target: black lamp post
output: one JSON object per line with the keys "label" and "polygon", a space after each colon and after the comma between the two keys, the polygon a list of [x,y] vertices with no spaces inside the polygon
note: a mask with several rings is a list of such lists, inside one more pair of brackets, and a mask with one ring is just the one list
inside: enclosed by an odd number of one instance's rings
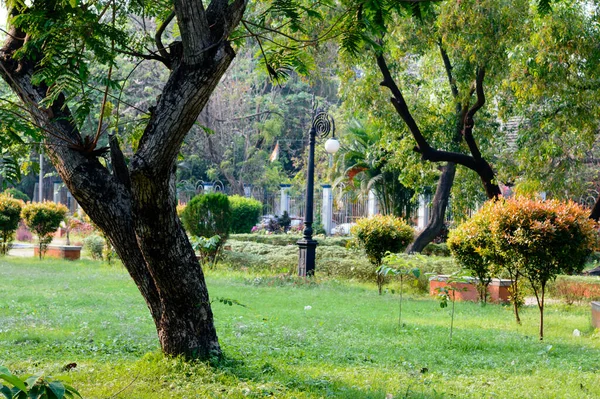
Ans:
{"label": "black lamp post", "polygon": [[326,138],[331,132],[333,137],[326,141],[325,147],[327,152],[333,154],[339,149],[339,142],[335,137],[335,123],[332,117],[325,112],[317,110],[313,117],[312,126],[309,133],[309,149],[307,178],[306,197],[306,208],[305,213],[303,238],[298,241],[299,251],[298,276],[310,276],[314,275],[315,269],[315,262],[317,241],[312,239],[313,231],[312,225],[313,221],[314,178],[314,160],[315,144],[317,136],[321,138]]}

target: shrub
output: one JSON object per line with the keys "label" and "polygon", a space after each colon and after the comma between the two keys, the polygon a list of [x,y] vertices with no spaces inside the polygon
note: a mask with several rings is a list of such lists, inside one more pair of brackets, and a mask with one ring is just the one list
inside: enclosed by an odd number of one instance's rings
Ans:
{"label": "shrub", "polygon": [[5,255],[9,250],[11,243],[14,239],[15,233],[19,225],[21,211],[23,206],[23,202],[8,195],[2,194],[0,197],[0,233],[1,237],[0,250],[0,254]]}
{"label": "shrub", "polygon": [[451,256],[451,252],[448,247],[446,241],[438,244],[434,243],[430,243],[422,250],[421,254],[429,256],[439,256],[446,257]]}
{"label": "shrub", "polygon": [[283,231],[283,232],[287,232],[289,229],[291,225],[291,219],[287,211],[284,211],[282,215],[276,219],[280,227]]}
{"label": "shrub", "polygon": [[470,271],[477,279],[476,285],[479,297],[480,303],[486,303],[487,299],[488,287],[491,281],[494,271],[493,266],[493,261],[498,261],[494,256],[492,237],[490,226],[491,209],[489,206],[483,208],[476,214],[472,218],[461,224],[454,230],[450,232],[447,242],[447,244],[453,256],[463,268]]}
{"label": "shrub", "polygon": [[[376,215],[369,218],[359,219],[356,225],[352,227],[351,231],[365,251],[370,262],[375,266],[375,270],[381,266],[383,258],[387,252],[396,253],[404,250],[413,239],[414,235],[414,230],[401,219],[393,216]],[[376,278],[379,291],[381,295],[384,278],[381,274],[376,274]]]}
{"label": "shrub", "polygon": [[[590,253],[597,247],[598,239],[595,222],[589,219],[587,211],[573,202],[539,201],[522,198],[517,198],[489,202],[469,221],[458,228],[451,239],[449,244],[460,263],[471,267],[498,266],[514,280],[512,295],[518,322],[518,279],[521,275],[528,280],[536,298],[540,312],[540,339],[543,339],[543,322],[545,294],[549,282],[555,279],[558,274],[569,274],[581,272]],[[492,273],[497,271],[487,269]]]}
{"label": "shrub", "polygon": [[105,239],[98,235],[94,234],[87,237],[83,240],[83,247],[90,255],[94,260],[103,260],[103,253],[105,245]]}
{"label": "shrub", "polygon": [[24,202],[28,202],[32,200],[30,198],[28,195],[21,191],[15,188],[10,188],[5,190],[3,194],[9,195],[10,196],[18,200],[20,200]]}
{"label": "shrub", "polygon": [[255,199],[243,197],[238,195],[228,197],[231,210],[231,225],[230,232],[235,234],[242,233],[250,233],[254,225],[258,222],[262,212],[262,203]]}
{"label": "shrub", "polygon": [[38,236],[39,246],[39,255],[41,260],[46,250],[47,246],[52,240],[52,234],[56,232],[67,214],[68,210],[64,205],[51,202],[28,203],[23,207],[21,215],[28,227],[32,231]]}
{"label": "shrub", "polygon": [[231,211],[228,198],[226,195],[219,193],[211,193],[207,194],[201,194],[194,197],[187,205],[181,215],[181,219],[185,228],[191,235],[201,237],[212,237],[218,234],[224,242],[228,235],[231,221]]}

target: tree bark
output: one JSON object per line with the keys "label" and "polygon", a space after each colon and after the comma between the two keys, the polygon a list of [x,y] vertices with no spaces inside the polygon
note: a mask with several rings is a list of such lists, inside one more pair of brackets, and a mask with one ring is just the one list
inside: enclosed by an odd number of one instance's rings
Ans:
{"label": "tree bark", "polygon": [[445,215],[456,171],[456,163],[448,162],[444,167],[438,183],[432,204],[432,211],[430,220],[425,228],[406,249],[406,253],[419,253],[424,249],[426,245],[433,241],[435,237],[439,235],[443,227],[445,219]]}
{"label": "tree bark", "polygon": [[165,354],[204,359],[221,354],[203,273],[176,212],[175,161],[183,140],[235,55],[226,38],[239,21],[245,9],[246,1],[213,0],[205,11],[202,2],[191,0],[175,0],[175,8],[183,43],[172,46],[170,52],[172,71],[147,125],[128,169],[116,140],[110,140],[113,174],[96,157],[105,151],[95,148],[86,148],[84,139],[72,121],[70,111],[61,97],[47,109],[40,106],[48,87],[33,85],[31,78],[37,63],[33,57],[18,61],[13,59],[14,52],[23,47],[25,33],[12,28],[0,53],[0,75],[20,98],[34,120],[46,133],[45,143],[49,156],[61,177],[77,201],[110,241],[142,294],[154,320],[161,346]]}

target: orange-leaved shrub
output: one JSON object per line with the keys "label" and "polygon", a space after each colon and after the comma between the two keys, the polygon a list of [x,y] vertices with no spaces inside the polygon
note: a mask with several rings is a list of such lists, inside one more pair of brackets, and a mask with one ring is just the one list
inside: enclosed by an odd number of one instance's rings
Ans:
{"label": "orange-leaved shrub", "polygon": [[554,279],[560,274],[574,274],[582,271],[587,257],[598,245],[598,236],[597,223],[588,217],[589,211],[572,201],[564,202],[553,200],[544,201],[525,198],[498,199],[487,203],[473,219],[458,227],[452,238],[452,251],[457,260],[468,268],[474,265],[488,265],[491,274],[495,274],[500,270],[506,271],[513,280],[523,277],[529,282],[536,297],[540,313],[540,339],[543,339],[544,300],[548,282]]}

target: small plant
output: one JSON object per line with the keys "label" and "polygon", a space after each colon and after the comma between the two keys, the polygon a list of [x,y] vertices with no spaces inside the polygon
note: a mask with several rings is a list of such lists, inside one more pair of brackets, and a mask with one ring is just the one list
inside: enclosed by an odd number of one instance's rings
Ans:
{"label": "small plant", "polygon": [[[376,270],[381,267],[383,258],[388,252],[395,253],[403,251],[413,239],[414,235],[414,230],[401,219],[393,216],[376,215],[370,218],[359,219],[356,225],[352,227],[351,231],[365,251],[370,262],[375,266]],[[385,281],[385,276],[376,272],[376,281],[378,286],[379,294],[381,294],[383,285]]]}
{"label": "small plant", "polygon": [[7,399],[61,399],[65,398],[70,399],[81,396],[77,390],[61,381],[57,380],[41,375],[33,376],[23,379],[13,375],[6,367],[0,366],[0,379],[5,382],[0,384],[0,393]]}
{"label": "small plant", "polygon": [[452,273],[446,281],[446,285],[442,287],[436,288],[436,290],[438,293],[438,298],[440,302],[440,307],[443,309],[448,307],[449,300],[452,304],[451,311],[451,321],[449,338],[450,342],[452,341],[453,331],[453,324],[455,311],[456,291],[467,291],[466,287],[461,289],[452,285],[458,283],[467,283],[468,281],[463,277],[459,277],[458,274],[460,272]]}
{"label": "small plant", "polygon": [[94,234],[87,237],[83,240],[83,246],[85,250],[87,250],[91,257],[95,260],[103,260],[103,252],[105,244],[105,239],[98,235]]}
{"label": "small plant", "polygon": [[219,256],[222,249],[222,243],[220,235],[215,235],[209,238],[203,237],[193,237],[190,239],[193,249],[198,252],[200,256],[200,260],[202,265],[209,265],[210,268],[212,268],[216,265]]}
{"label": "small plant", "polygon": [[[420,269],[415,267],[410,268],[412,262],[411,261],[413,257],[417,257],[417,255],[389,254],[382,260],[386,263],[379,268],[378,273],[386,276],[390,274],[392,275],[399,276],[400,282],[400,291],[398,327],[402,327],[402,311],[403,289],[403,283],[405,279],[413,277],[418,280],[421,273]],[[419,281],[415,280],[416,284]]]}
{"label": "small plant", "polygon": [[279,225],[281,230],[283,230],[283,232],[287,232],[289,229],[291,225],[291,219],[287,211],[284,211],[282,215],[279,217],[277,219]]}
{"label": "small plant", "polygon": [[67,207],[59,203],[47,202],[37,203],[31,203],[27,204],[23,207],[21,215],[28,227],[38,236],[39,246],[39,257],[42,259],[48,245],[52,240],[53,234],[58,230],[68,211]]}
{"label": "small plant", "polygon": [[23,202],[8,195],[1,194],[0,197],[0,233],[1,237],[0,250],[0,254],[5,255],[7,254],[19,225],[21,211],[22,211]]}

